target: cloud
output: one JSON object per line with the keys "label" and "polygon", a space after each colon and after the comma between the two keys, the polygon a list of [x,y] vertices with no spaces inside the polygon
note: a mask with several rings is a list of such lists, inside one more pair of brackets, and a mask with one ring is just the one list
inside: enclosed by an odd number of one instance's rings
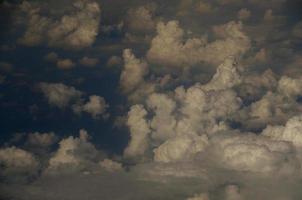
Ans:
{"label": "cloud", "polygon": [[128,114],[127,125],[129,127],[131,135],[131,139],[127,147],[124,151],[124,156],[130,158],[139,156],[143,156],[145,154],[149,147],[149,140],[148,138],[150,133],[150,129],[149,125],[146,121],[145,117],[147,114],[147,112],[142,105],[136,105],[131,107],[131,109]]}
{"label": "cloud", "polygon": [[179,161],[188,160],[192,159],[195,154],[204,150],[206,147],[208,143],[208,139],[205,135],[201,136],[189,136],[183,135],[185,136],[179,136],[169,139],[159,146],[158,148],[154,149],[154,161],[157,162],[172,162]]}
{"label": "cloud", "polygon": [[128,10],[126,18],[126,24],[129,31],[134,32],[140,32],[145,33],[152,32],[155,28],[155,22],[153,18],[154,12],[156,8],[156,5],[154,4],[147,4],[149,5],[141,6],[140,6],[136,8],[132,8]]}
{"label": "cloud", "polygon": [[207,194],[200,194],[198,195],[194,195],[194,197],[187,198],[187,200],[210,200]]}
{"label": "cloud", "polygon": [[122,59],[118,56],[111,56],[107,62],[107,66],[110,67],[112,67],[120,65],[122,63]]}
{"label": "cloud", "polygon": [[12,176],[25,175],[27,176],[34,175],[37,171],[39,164],[38,162],[32,154],[28,152],[18,148],[14,147],[10,147],[6,148],[1,148],[0,151],[0,165],[1,170],[0,175],[3,176]]}
{"label": "cloud", "polygon": [[110,172],[113,172],[120,171],[124,168],[122,168],[122,164],[111,160],[109,159],[104,159],[104,160],[99,162],[100,166],[104,168],[106,170]]}
{"label": "cloud", "polygon": [[12,64],[8,62],[0,62],[0,71],[3,72],[7,73],[12,72],[13,68],[14,68]]}
{"label": "cloud", "polygon": [[67,86],[61,83],[40,83],[39,86],[44,95],[47,99],[49,104],[62,108],[66,107],[72,100],[80,98],[82,94],[83,93],[79,91],[72,87]]}
{"label": "cloud", "polygon": [[120,77],[120,85],[123,92],[128,93],[132,91],[142,84],[141,83],[144,81],[144,77],[148,72],[148,66],[146,62],[142,60],[137,59],[130,49],[127,49],[123,51],[124,67]]}
{"label": "cloud", "polygon": [[70,59],[59,59],[57,62],[57,66],[59,69],[66,70],[72,69],[75,65],[75,63]]}
{"label": "cloud", "polygon": [[36,132],[28,134],[27,139],[27,144],[31,146],[44,147],[44,148],[48,147],[52,145],[57,141],[57,137],[53,132],[49,133],[43,133]]}
{"label": "cloud", "polygon": [[49,62],[57,62],[59,58],[58,54],[54,52],[52,52],[48,53],[47,55],[45,55],[44,59]]}
{"label": "cloud", "polygon": [[104,98],[96,95],[91,95],[88,102],[84,104],[79,103],[74,105],[73,106],[73,111],[79,114],[82,112],[85,112],[91,114],[91,115],[94,119],[98,119],[100,115],[103,115],[103,117],[106,117],[106,110],[109,106],[106,102]]}
{"label": "cloud", "polygon": [[[21,4],[21,8],[27,15],[26,29],[24,35],[19,40],[20,43],[29,46],[33,46],[40,45],[44,43],[51,47],[55,47],[67,49],[80,49],[91,46],[94,42],[98,34],[99,28],[101,10],[97,2],[80,0],[72,4],[70,9],[66,9],[64,15],[56,19],[56,16],[43,16],[42,7],[33,5],[26,1]],[[51,11],[50,7],[47,8]]]}
{"label": "cloud", "polygon": [[91,58],[84,56],[86,57],[81,58],[79,61],[80,64],[87,67],[95,67],[99,62],[100,61],[96,58]]}
{"label": "cloud", "polygon": [[247,10],[249,9],[243,8],[239,10],[238,13],[238,19],[241,20],[248,20],[249,19],[251,15],[251,11]]}
{"label": "cloud", "polygon": [[221,26],[221,34],[225,35],[225,38],[221,40],[217,40],[208,44],[204,38],[190,38],[184,41],[184,30],[180,26],[178,21],[170,21],[166,23],[160,22],[157,25],[157,35],[152,39],[151,46],[147,53],[147,57],[150,62],[162,65],[183,67],[190,66],[203,62],[206,62],[212,64],[220,64],[229,56],[233,56],[237,57],[243,55],[250,47],[250,39],[242,31],[242,24],[232,21]]}
{"label": "cloud", "polygon": [[60,141],[59,144],[59,148],[55,154],[49,160],[49,164],[45,172],[46,173],[62,173],[74,170],[76,171],[86,167],[89,163],[96,159],[98,155],[98,151],[96,149],[93,144],[88,141],[89,136],[86,130],[82,129],[81,128],[78,139],[71,136]]}
{"label": "cloud", "polygon": [[299,130],[302,126],[302,120],[301,116],[296,116],[291,118],[290,118],[285,125],[286,126],[267,126],[267,128],[263,130],[262,134],[271,138],[274,140],[281,141],[286,141],[291,142],[296,146],[300,148],[302,145],[302,137]]}
{"label": "cloud", "polygon": [[65,85],[61,83],[39,83],[39,87],[44,95],[47,99],[49,104],[57,107],[61,109],[66,108],[71,108],[75,114],[80,114],[85,112],[91,115],[94,119],[98,119],[102,115],[105,119],[109,114],[105,112],[109,106],[103,97],[97,95],[93,95],[89,96],[89,100],[87,102],[81,97],[85,94],[80,91],[75,89],[74,87]]}

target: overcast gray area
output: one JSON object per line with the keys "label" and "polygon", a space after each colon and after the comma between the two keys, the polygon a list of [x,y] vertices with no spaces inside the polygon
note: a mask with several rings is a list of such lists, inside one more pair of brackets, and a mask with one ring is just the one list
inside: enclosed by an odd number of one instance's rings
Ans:
{"label": "overcast gray area", "polygon": [[0,115],[0,166],[0,199],[9,200],[213,200],[302,200],[302,13],[302,2],[295,0],[173,0],[166,1],[110,0],[67,0],[27,1],[17,0],[13,1],[0,1]]}

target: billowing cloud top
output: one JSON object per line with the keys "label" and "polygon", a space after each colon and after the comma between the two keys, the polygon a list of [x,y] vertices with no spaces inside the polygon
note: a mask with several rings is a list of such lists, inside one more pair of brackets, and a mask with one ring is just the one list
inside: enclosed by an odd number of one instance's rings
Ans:
{"label": "billowing cloud top", "polygon": [[145,1],[99,0],[21,1],[4,1],[0,3],[0,122],[0,199],[37,200],[92,200],[96,199],[125,200],[157,199],[190,200],[302,200],[301,190],[302,170],[302,48],[302,19],[299,2],[292,0],[195,0]]}

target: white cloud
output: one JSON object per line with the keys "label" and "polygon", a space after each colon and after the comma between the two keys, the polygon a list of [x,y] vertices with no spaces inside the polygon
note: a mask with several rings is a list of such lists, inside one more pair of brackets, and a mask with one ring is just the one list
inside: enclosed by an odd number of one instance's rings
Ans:
{"label": "white cloud", "polygon": [[148,138],[151,131],[148,123],[145,118],[147,114],[147,112],[142,105],[136,105],[131,107],[131,109],[128,114],[127,126],[129,127],[130,131],[130,135],[131,139],[129,143],[124,152],[124,156],[127,157],[133,157],[142,156],[145,154],[149,147],[149,138]]}
{"label": "white cloud", "polygon": [[95,67],[99,62],[100,61],[96,58],[91,58],[86,56],[82,58],[81,58],[79,62],[81,65],[88,67]]}
{"label": "white cloud", "polygon": [[117,172],[123,170],[122,165],[122,164],[112,160],[108,159],[104,159],[104,160],[99,162],[100,166],[102,167],[106,170],[110,172]]}
{"label": "white cloud", "polygon": [[37,161],[31,153],[15,147],[7,147],[9,148],[4,148],[0,149],[0,168],[1,170],[0,175],[4,176],[13,175],[32,175],[32,174],[37,172],[39,165],[38,161]]}
{"label": "white cloud", "polygon": [[169,139],[166,141],[164,143],[154,150],[154,161],[159,162],[171,162],[188,160],[192,159],[195,155],[197,153],[203,151],[206,147],[208,143],[208,139],[205,135],[201,136],[189,136],[183,135],[185,136],[179,136]]}
{"label": "white cloud", "polygon": [[100,115],[106,116],[106,110],[109,106],[106,102],[104,98],[96,95],[93,95],[89,97],[89,101],[84,104],[80,103],[73,105],[73,109],[75,113],[80,114],[81,112],[85,112],[91,114],[92,117],[96,119],[98,119]]}
{"label": "white cloud", "polygon": [[56,142],[57,138],[57,137],[53,132],[49,133],[43,133],[36,132],[32,133],[29,133],[27,136],[27,144],[31,146],[44,147],[48,147],[52,145]]}
{"label": "white cloud", "polygon": [[48,53],[47,56],[46,54],[44,58],[46,61],[53,62],[57,62],[59,58],[58,54],[54,52],[52,52]]}
{"label": "white cloud", "polygon": [[302,79],[294,79],[286,76],[282,76],[278,83],[278,91],[282,94],[289,97],[296,97],[302,94]]}
{"label": "white cloud", "polygon": [[229,56],[233,56],[237,57],[243,55],[250,47],[250,40],[242,31],[242,24],[232,21],[226,24],[222,25],[220,29],[225,37],[224,39],[215,41],[211,43],[207,43],[203,38],[190,38],[186,40],[184,38],[184,30],[180,28],[178,21],[170,21],[166,23],[159,22],[157,26],[157,35],[152,39],[151,46],[147,53],[147,57],[150,62],[163,65],[184,67],[189,66],[203,62],[206,62],[212,64],[220,64]]}
{"label": "white cloud", "polygon": [[298,168],[297,162],[295,156],[292,145],[287,142],[276,142],[262,136],[258,136],[253,134],[232,134],[218,134],[211,138],[210,144],[211,142],[213,149],[212,151],[216,157],[214,162],[218,162],[218,166],[219,165],[229,169],[241,171],[259,172],[263,173],[278,172],[291,173]]}
{"label": "white cloud", "polygon": [[150,109],[154,110],[155,114],[155,115],[152,119],[150,124],[153,131],[152,132],[151,137],[156,141],[164,141],[174,136],[175,135],[175,131],[174,131],[176,124],[176,120],[172,114],[176,107],[176,103],[170,98],[167,95],[163,94],[158,94],[154,93],[149,96],[147,100],[147,104]]}
{"label": "white cloud", "polygon": [[89,136],[86,130],[80,130],[80,134],[78,138],[73,137],[71,136],[60,141],[59,144],[59,148],[55,154],[50,158],[48,167],[45,172],[48,173],[58,173],[67,171],[78,170],[84,168],[97,157],[98,153],[96,149],[93,144],[88,141]]}
{"label": "white cloud", "polygon": [[57,60],[57,64],[56,62],[58,68],[63,70],[67,70],[72,69],[75,65],[75,63],[70,59],[61,59]]}
{"label": "white cloud", "polygon": [[67,9],[66,14],[62,16],[58,19],[54,16],[42,16],[42,8],[38,6],[36,7],[32,5],[28,2],[24,2],[21,6],[21,9],[27,13],[28,20],[26,26],[26,30],[24,34],[20,39],[20,43],[30,46],[34,46],[39,45],[43,43],[47,43],[51,47],[59,47],[69,49],[79,49],[91,46],[95,40],[99,30],[100,16],[101,11],[99,6],[97,2],[92,2],[83,0],[79,0],[74,2],[71,6],[71,10]]}
{"label": "white cloud", "polygon": [[138,87],[144,80],[144,76],[148,73],[148,66],[146,62],[142,60],[137,59],[130,49],[125,49],[123,53],[124,65],[124,67],[120,77],[120,85],[123,92],[128,93],[132,91]]}
{"label": "white cloud", "polygon": [[238,19],[241,20],[246,20],[250,18],[251,16],[251,11],[245,8],[243,8],[239,10],[238,13]]}
{"label": "white cloud", "polygon": [[153,18],[153,16],[156,6],[153,4],[147,4],[149,5],[141,6],[140,6],[136,8],[132,8],[128,10],[126,20],[127,28],[132,32],[139,32],[146,33],[153,31],[155,28],[155,22]]}
{"label": "white cloud", "polygon": [[60,108],[64,108],[64,107],[68,106],[71,101],[76,99],[76,100],[80,98],[82,94],[83,93],[79,91],[72,87],[67,86],[61,83],[40,83],[39,86],[44,95],[47,99],[49,103],[50,104],[56,106]]}
{"label": "white cloud", "polygon": [[208,194],[201,193],[203,194],[195,195],[194,196],[194,197],[187,198],[187,200],[210,200],[210,197],[209,199]]}
{"label": "white cloud", "polygon": [[302,116],[297,116],[290,118],[287,122],[285,126],[267,126],[267,128],[263,130],[262,134],[274,140],[281,141],[286,141],[291,142],[296,146],[300,148],[301,146],[302,148],[302,135],[300,131],[302,127]]}

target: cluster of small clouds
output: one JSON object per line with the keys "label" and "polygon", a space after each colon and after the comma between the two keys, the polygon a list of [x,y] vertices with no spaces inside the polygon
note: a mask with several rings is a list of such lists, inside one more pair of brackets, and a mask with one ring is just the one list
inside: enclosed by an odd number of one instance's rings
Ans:
{"label": "cluster of small clouds", "polygon": [[[25,144],[19,148],[14,146],[0,148],[0,176],[9,179],[23,177],[28,181],[34,177],[38,188],[52,179],[57,181],[64,180],[63,174],[78,180],[75,184],[79,188],[84,187],[80,182],[88,182],[99,178],[102,186],[113,183],[118,187],[95,192],[97,198],[109,191],[109,199],[176,199],[199,200],[300,199],[302,155],[302,112],[301,100],[302,90],[301,57],[296,45],[301,43],[302,23],[297,21],[292,27],[285,30],[286,18],[280,11],[286,0],[261,1],[257,0],[203,0],[193,1],[181,0],[170,8],[153,3],[141,4],[129,8],[125,11],[123,20],[116,25],[100,26],[101,9],[97,1],[80,0],[74,2],[62,16],[43,15],[43,4],[23,2],[19,8],[27,15],[25,32],[18,42],[28,46],[46,44],[50,47],[59,47],[65,49],[82,49],[92,46],[100,30],[108,34],[116,30],[123,32],[121,55],[116,53],[108,56],[107,67],[122,66],[119,76],[119,90],[127,99],[127,103],[123,106],[123,110],[129,109],[123,116],[116,117],[116,123],[124,123],[129,132],[129,141],[122,155],[108,157],[94,145],[86,130],[81,129],[78,137],[70,136],[60,140],[54,133],[41,133],[37,132],[28,134]],[[103,97],[96,95],[87,95],[82,91],[62,83],[49,83],[43,82],[38,84],[39,89],[49,104],[62,110],[67,109],[78,115],[86,113],[95,119],[108,117],[108,104]],[[71,69],[78,64],[87,67],[95,67],[100,61],[86,53],[77,60],[59,57],[57,53],[53,52],[45,56],[46,60],[55,64],[60,69]],[[195,18],[200,18],[204,26],[191,26],[185,21]],[[137,186],[143,189],[136,194],[131,194]],[[222,6],[226,8],[223,20],[220,13]],[[13,196],[9,184],[7,191]],[[122,186],[128,191],[118,191]],[[2,67],[8,67],[6,63],[1,63]],[[63,195],[59,199],[70,199]],[[162,13],[162,6],[168,12]],[[287,58],[278,62],[282,56]],[[59,147],[54,150],[55,143]]]}
{"label": "cluster of small clouds", "polygon": [[98,34],[101,11],[99,4],[97,2],[82,0],[72,2],[71,8],[66,11],[58,20],[56,16],[43,16],[42,10],[45,8],[26,1],[21,4],[20,9],[21,11],[25,12],[27,18],[25,24],[25,28],[26,30],[24,34],[19,40],[20,43],[29,46],[34,46],[47,43],[46,44],[51,47],[58,47],[70,49],[80,49],[91,46],[94,42]]}
{"label": "cluster of small clouds", "polygon": [[66,85],[61,83],[40,83],[38,86],[50,105],[57,107],[61,109],[64,109],[68,107],[72,109],[74,113],[79,114],[83,112],[90,114],[93,118],[98,119],[100,116],[105,117],[109,114],[105,112],[109,106],[106,102],[104,98],[100,96],[94,95],[89,96],[89,100],[85,102],[85,100],[81,97],[85,94],[71,86]]}
{"label": "cluster of small clouds", "polygon": [[[60,58],[57,53],[53,52],[50,52],[44,57],[46,61],[50,62],[51,63],[55,63],[58,69],[65,70],[69,70],[75,67],[76,66],[76,62],[71,59],[67,58]],[[94,58],[85,56],[80,59],[79,58],[78,64],[83,66],[86,67],[94,67],[99,63],[99,59],[98,58]]]}

